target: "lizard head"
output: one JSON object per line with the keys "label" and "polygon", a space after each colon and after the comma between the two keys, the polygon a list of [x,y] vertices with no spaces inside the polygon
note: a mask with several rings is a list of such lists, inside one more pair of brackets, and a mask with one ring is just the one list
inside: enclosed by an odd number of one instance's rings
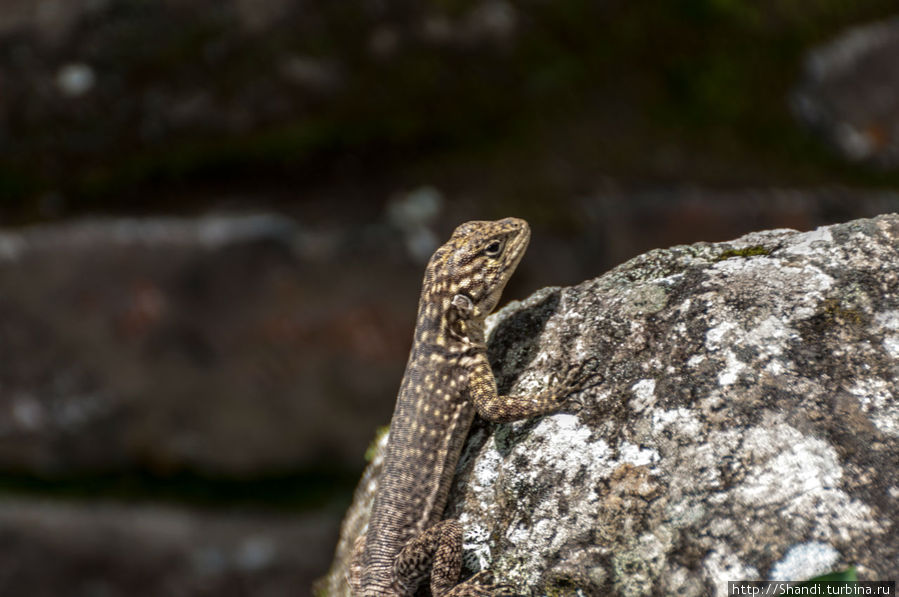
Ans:
{"label": "lizard head", "polygon": [[502,292],[524,254],[530,238],[529,226],[524,220],[512,217],[494,221],[472,221],[464,223],[457,227],[448,242],[439,248],[432,257],[427,267],[425,277],[425,292],[430,292],[432,298],[446,309],[455,309],[458,316],[464,319],[482,320],[496,307]]}

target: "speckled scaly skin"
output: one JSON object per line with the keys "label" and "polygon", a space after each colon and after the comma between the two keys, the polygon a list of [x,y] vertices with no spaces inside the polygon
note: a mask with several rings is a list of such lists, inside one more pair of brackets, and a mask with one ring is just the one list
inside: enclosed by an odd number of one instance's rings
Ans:
{"label": "speckled scaly skin", "polygon": [[500,396],[486,354],[484,319],[496,306],[504,288],[526,250],[531,235],[526,221],[514,217],[495,221],[470,221],[459,226],[447,243],[437,250],[426,267],[413,344],[391,422],[383,468],[366,534],[359,542],[348,579],[354,595],[365,597],[412,596],[428,576],[433,597],[469,597],[501,594],[505,588],[491,583],[486,572],[459,584],[463,532],[457,520],[441,520],[459,455],[475,414],[494,422],[512,421],[555,411],[565,398],[582,387],[569,374],[556,390],[533,396]]}

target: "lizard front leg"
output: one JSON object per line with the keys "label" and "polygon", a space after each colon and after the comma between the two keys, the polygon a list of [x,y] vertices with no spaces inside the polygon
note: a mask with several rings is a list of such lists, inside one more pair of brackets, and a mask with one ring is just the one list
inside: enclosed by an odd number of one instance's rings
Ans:
{"label": "lizard front leg", "polygon": [[547,391],[534,395],[499,395],[495,379],[485,354],[477,356],[469,378],[469,392],[478,413],[482,418],[492,422],[509,422],[533,417],[558,411],[573,394],[596,385],[598,376],[595,372],[584,373],[590,362],[569,367],[563,379]]}

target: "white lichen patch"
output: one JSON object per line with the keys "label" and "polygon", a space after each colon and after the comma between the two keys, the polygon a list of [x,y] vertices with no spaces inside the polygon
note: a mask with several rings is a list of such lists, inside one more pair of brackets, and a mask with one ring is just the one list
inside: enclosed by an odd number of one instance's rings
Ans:
{"label": "white lichen patch", "polygon": [[728,580],[751,580],[760,578],[759,571],[741,560],[732,550],[728,544],[721,542],[717,542],[703,561],[703,568],[707,579],[713,584],[715,597],[729,597],[728,586]]}
{"label": "white lichen patch", "polygon": [[[540,487],[541,498],[527,508],[513,513],[505,528],[505,538],[513,548],[504,555],[506,577],[523,586],[535,585],[546,566],[545,557],[564,548],[568,538],[567,534],[558,532],[561,525],[589,527],[593,525],[602,507],[602,497],[595,490],[595,480],[609,478],[619,466],[648,467],[659,460],[658,452],[633,444],[622,444],[616,451],[604,440],[596,437],[589,427],[581,425],[575,415],[558,414],[544,419],[530,432],[527,440],[514,446],[501,463],[497,463],[498,453],[492,448],[483,451],[475,468],[475,477],[482,477],[481,468],[498,467],[500,491],[516,504],[527,502],[535,489]],[[467,523],[494,527],[497,518],[482,508],[468,509]],[[476,490],[477,500],[487,504],[494,498],[496,490],[486,485]],[[527,458],[528,468],[519,471],[515,463]],[[553,479],[551,488],[545,487],[546,479]],[[541,551],[530,549],[534,545],[542,545]],[[591,483],[584,483],[583,479],[591,479]]]}
{"label": "white lichen patch", "polygon": [[745,342],[760,349],[760,359],[764,360],[782,354],[785,342],[790,339],[797,338],[798,334],[780,318],[769,316],[745,334]]}
{"label": "white lichen patch", "polygon": [[785,503],[810,492],[816,493],[835,486],[843,474],[834,449],[826,443],[815,438],[806,438],[797,430],[785,424],[779,424],[772,427],[756,427],[746,432],[741,457],[758,464],[752,467],[752,473],[736,492],[735,496],[741,504],[757,506]]}
{"label": "white lichen patch", "polygon": [[687,366],[691,368],[696,368],[706,360],[706,355],[700,354],[695,354],[689,358],[687,362]]}
{"label": "white lichen patch", "polygon": [[899,334],[891,335],[893,334],[884,336],[883,343],[884,349],[889,356],[894,359],[899,359]]}
{"label": "white lichen patch", "polygon": [[695,495],[707,492],[720,496],[724,483],[721,477],[722,471],[720,464],[724,459],[730,457],[733,447],[739,442],[740,434],[737,430],[714,431],[705,442],[695,442],[684,446],[679,458],[663,460],[659,465],[669,473],[668,488],[670,499],[669,510],[684,512],[692,511],[696,505]]}
{"label": "white lichen patch", "polygon": [[833,241],[832,233],[828,227],[822,227],[815,230],[798,234],[792,238],[792,242],[786,247],[785,251],[790,254],[795,255],[810,256],[819,255],[828,250],[830,245]]}
{"label": "white lichen patch", "polygon": [[730,335],[730,333],[739,327],[736,323],[729,321],[725,321],[711,328],[706,333],[705,346],[708,351],[717,351],[725,345],[725,341]]}
{"label": "white lichen patch", "polygon": [[[608,444],[604,440],[591,441],[592,432],[588,427],[579,425],[577,416],[568,414],[560,414],[542,420],[533,431],[533,440],[541,446],[540,451],[534,455],[528,441],[514,447],[511,456],[513,460],[516,455],[526,456],[535,459],[536,466],[531,467],[531,472],[526,473],[532,483],[539,477],[542,465],[563,473],[566,479],[571,480],[585,464],[590,468],[608,466],[612,453]],[[594,471],[590,470],[591,476]]]}
{"label": "white lichen patch", "polygon": [[619,455],[618,464],[628,464],[636,466],[648,466],[658,461],[659,457],[658,452],[652,449],[644,448],[634,444],[623,442],[619,448]]}
{"label": "white lichen patch", "polygon": [[829,544],[818,542],[809,542],[792,546],[784,557],[773,566],[769,575],[769,580],[776,581],[800,581],[831,572],[840,558],[839,552]]}
{"label": "white lichen patch", "polygon": [[656,381],[653,379],[643,379],[634,384],[631,389],[635,397],[630,400],[629,404],[636,412],[641,412],[653,406],[656,400],[655,391]]}
{"label": "white lichen patch", "polygon": [[[792,291],[787,297],[791,302],[796,301],[798,306],[816,306],[822,299],[824,293],[832,289],[836,281],[833,277],[825,273],[819,266],[807,263],[799,267],[795,267],[780,265],[774,270],[765,273],[774,277],[770,280],[772,290],[776,291],[780,289],[778,285],[783,284],[786,290]],[[800,317],[807,317],[803,313]]]}
{"label": "white lichen patch", "polygon": [[890,310],[878,313],[874,317],[874,326],[876,331],[888,330],[893,331],[899,331],[899,311],[895,310]]}
{"label": "white lichen patch", "polygon": [[894,310],[890,310],[875,314],[871,328],[872,334],[883,336],[882,345],[886,353],[893,359],[899,359],[899,311]]}
{"label": "white lichen patch", "polygon": [[[843,474],[838,455],[833,446],[818,438],[804,435],[788,424],[769,421],[764,425],[747,430],[737,457],[747,463],[746,475],[739,486],[728,492],[735,505],[755,513],[759,527],[769,524],[769,516],[776,515],[789,523],[796,534],[807,533],[820,541],[844,540],[847,529],[876,531],[878,527],[870,507],[852,498],[839,487]],[[750,527],[757,523],[749,522]]]}
{"label": "white lichen patch", "polygon": [[738,359],[736,355],[733,351],[729,350],[725,352],[725,365],[718,375],[718,381],[720,386],[725,387],[736,383],[741,373],[747,369],[747,365]]}
{"label": "white lichen patch", "polygon": [[783,353],[784,347],[787,341],[798,337],[798,333],[784,320],[773,316],[768,316],[749,329],[745,329],[736,323],[728,321],[722,323],[710,329],[706,335],[706,348],[712,352],[728,346],[751,346],[757,349],[760,360],[766,360]]}
{"label": "white lichen patch", "polygon": [[477,570],[484,570],[490,568],[493,560],[490,545],[490,530],[488,526],[473,520],[464,512],[458,519],[463,529],[463,546],[464,557],[468,566]]}
{"label": "white lichen patch", "polygon": [[472,489],[476,491],[483,490],[487,490],[493,487],[501,470],[502,459],[499,453],[495,450],[485,450],[477,459],[474,464],[471,485]]}
{"label": "white lichen patch", "polygon": [[684,437],[695,438],[699,436],[703,427],[695,412],[689,409],[683,408],[668,410],[655,410],[652,414],[652,423],[653,433],[661,433],[669,429],[678,435]]}
{"label": "white lichen patch", "polygon": [[769,374],[773,376],[778,376],[782,375],[789,370],[791,363],[786,364],[778,360],[772,360],[764,366],[764,371]]}
{"label": "white lichen patch", "polygon": [[688,527],[698,523],[703,520],[707,510],[704,506],[694,499],[687,498],[673,503],[670,503],[666,509],[666,522],[673,528],[679,528]]}
{"label": "white lichen patch", "polygon": [[893,392],[895,383],[891,383],[879,378],[863,378],[858,380],[847,390],[857,398],[862,412],[866,414],[874,425],[883,433],[895,437],[899,437],[899,402]]}
{"label": "white lichen patch", "polygon": [[[719,386],[734,385],[744,371],[751,371],[755,375],[761,369],[772,375],[779,375],[792,367],[792,363],[782,359],[788,342],[797,338],[798,334],[784,319],[772,316],[759,320],[751,327],[746,328],[734,322],[726,321],[709,329],[705,339],[705,346],[711,352],[717,352],[723,356],[723,366],[718,375]],[[753,356],[750,362],[738,356],[734,349],[747,349]]]}
{"label": "white lichen patch", "polygon": [[754,302],[765,307],[764,312],[782,313],[792,321],[809,317],[815,313],[828,292],[837,281],[813,263],[804,263],[798,266],[787,260],[771,258],[753,258],[749,259],[727,259],[715,264],[706,271],[706,278],[702,283],[703,288],[716,290],[709,297],[711,304],[709,311],[717,315],[714,325],[720,325],[722,315],[726,315],[725,321],[745,320],[747,313],[730,314],[722,302],[730,296],[752,297]]}

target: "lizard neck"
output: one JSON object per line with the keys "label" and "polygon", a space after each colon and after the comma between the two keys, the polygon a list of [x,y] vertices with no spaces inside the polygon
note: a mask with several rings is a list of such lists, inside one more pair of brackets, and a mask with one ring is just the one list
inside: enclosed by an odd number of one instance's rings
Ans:
{"label": "lizard neck", "polygon": [[431,348],[438,351],[453,354],[467,353],[474,349],[481,349],[485,348],[484,323],[483,317],[461,317],[459,310],[452,307],[452,296],[433,293],[423,293],[419,306],[414,343],[417,348]]}

